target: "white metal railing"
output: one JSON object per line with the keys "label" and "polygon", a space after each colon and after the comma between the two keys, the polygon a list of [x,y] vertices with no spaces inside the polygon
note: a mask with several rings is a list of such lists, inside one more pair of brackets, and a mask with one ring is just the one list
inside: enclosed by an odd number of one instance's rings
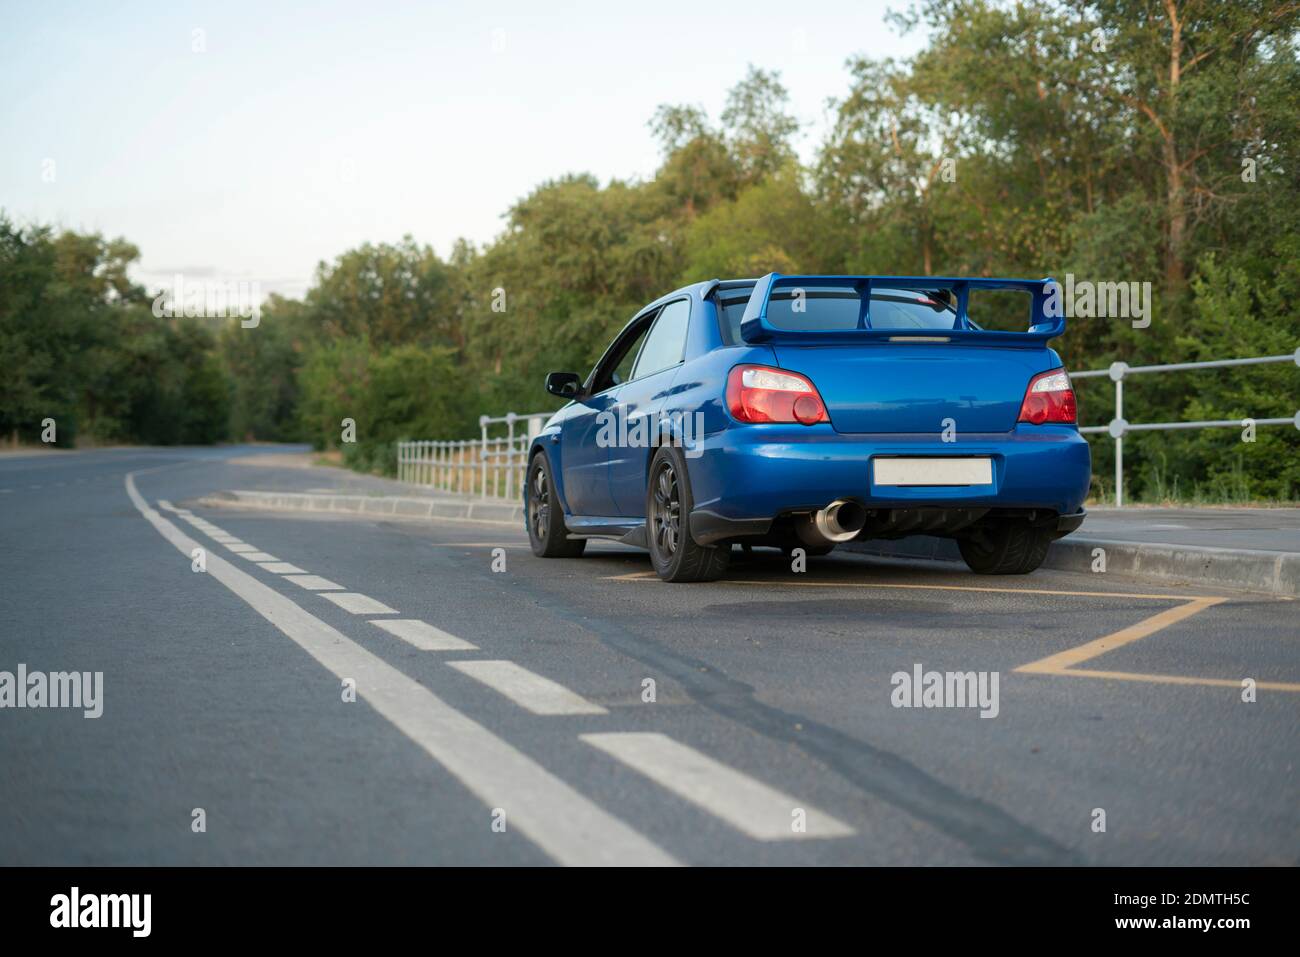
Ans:
{"label": "white metal railing", "polygon": [[[481,437],[475,440],[405,441],[397,442],[397,478],[401,481],[453,493],[475,495],[487,499],[512,499],[522,493],[527,450],[532,439],[552,413],[512,414],[496,417],[480,416]],[[505,434],[489,435],[503,430]]]}
{"label": "white metal railing", "polygon": [[1223,427],[1245,428],[1252,423],[1256,426],[1292,424],[1300,430],[1300,409],[1293,417],[1235,420],[1214,420],[1156,423],[1129,423],[1123,417],[1123,382],[1128,375],[1162,373],[1286,362],[1292,362],[1300,367],[1300,347],[1293,354],[1284,355],[1131,367],[1123,362],[1116,362],[1106,369],[1070,373],[1073,379],[1107,376],[1115,383],[1115,416],[1108,425],[1080,427],[1080,433],[1108,433],[1115,442],[1115,506],[1123,506],[1123,436],[1131,432],[1174,430]]}

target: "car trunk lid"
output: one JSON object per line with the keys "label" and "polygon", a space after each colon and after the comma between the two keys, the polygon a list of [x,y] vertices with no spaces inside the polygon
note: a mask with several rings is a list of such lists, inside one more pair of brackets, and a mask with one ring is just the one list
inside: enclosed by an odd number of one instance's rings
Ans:
{"label": "car trunk lid", "polygon": [[1030,378],[1056,365],[1053,354],[1045,347],[1021,348],[951,342],[873,341],[850,345],[808,345],[789,342],[772,343],[780,366],[808,377],[818,389],[836,431],[844,433],[941,433],[950,418],[957,433],[1008,432],[1014,428]]}

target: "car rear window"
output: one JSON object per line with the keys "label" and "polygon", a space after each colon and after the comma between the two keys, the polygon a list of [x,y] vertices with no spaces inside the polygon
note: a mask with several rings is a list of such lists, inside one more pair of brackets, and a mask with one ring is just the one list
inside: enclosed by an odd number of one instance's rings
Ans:
{"label": "car rear window", "polygon": [[955,298],[949,290],[939,289],[928,291],[873,288],[870,315],[872,328],[883,329],[953,329],[956,321]]}
{"label": "car rear window", "polygon": [[[861,296],[855,291],[840,287],[795,289],[786,287],[775,290],[768,304],[768,321],[778,329],[827,331],[857,328]],[[954,329],[956,317],[953,294],[948,289],[910,290],[876,287],[871,294],[870,327],[876,329]],[[748,302],[749,290],[744,290],[741,295],[722,295],[719,300],[724,335],[730,345],[741,343],[740,326]]]}

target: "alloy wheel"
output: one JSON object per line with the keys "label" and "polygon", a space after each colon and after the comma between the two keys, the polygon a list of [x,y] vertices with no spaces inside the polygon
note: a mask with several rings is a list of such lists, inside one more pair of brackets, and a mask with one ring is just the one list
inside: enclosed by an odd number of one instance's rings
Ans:
{"label": "alloy wheel", "polygon": [[652,517],[652,531],[657,549],[663,557],[670,558],[676,553],[681,533],[681,512],[680,491],[675,470],[671,464],[665,463],[656,475],[653,498]]}
{"label": "alloy wheel", "polygon": [[530,523],[535,536],[539,541],[545,539],[549,523],[549,513],[550,509],[548,484],[544,467],[539,465],[534,473],[532,493],[529,501]]}

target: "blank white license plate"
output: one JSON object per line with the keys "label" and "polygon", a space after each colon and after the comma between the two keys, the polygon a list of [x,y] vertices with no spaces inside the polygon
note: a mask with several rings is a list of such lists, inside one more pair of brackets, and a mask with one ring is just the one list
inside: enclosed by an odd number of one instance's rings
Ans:
{"label": "blank white license plate", "polygon": [[887,486],[967,486],[992,484],[992,463],[989,457],[963,457],[901,458],[873,458],[875,484]]}

